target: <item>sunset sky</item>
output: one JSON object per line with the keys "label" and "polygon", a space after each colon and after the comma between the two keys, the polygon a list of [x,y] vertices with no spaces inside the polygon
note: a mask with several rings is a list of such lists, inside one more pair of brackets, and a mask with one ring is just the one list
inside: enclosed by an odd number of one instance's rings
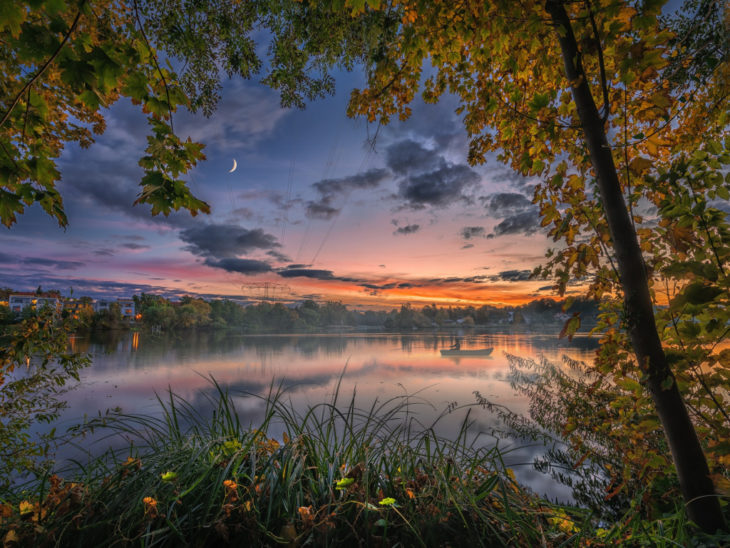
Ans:
{"label": "sunset sky", "polygon": [[[415,304],[514,304],[551,294],[550,282],[525,280],[530,271],[541,262],[551,242],[540,227],[537,208],[531,204],[532,184],[491,157],[484,166],[470,167],[466,162],[466,131],[454,112],[456,101],[447,97],[436,106],[415,102],[412,119],[379,129],[374,149],[366,145],[379,128],[345,116],[348,91],[362,84],[362,75],[356,72],[339,76],[336,96],[309,104],[305,110],[281,109],[277,93],[254,82],[227,80],[217,112],[211,118],[179,112],[174,120],[177,133],[204,142],[207,159],[187,178],[195,195],[211,204],[212,213],[193,218],[186,212],[151,218],[148,206],[133,206],[142,172],[137,163],[146,145],[147,124],[141,110],[122,100],[106,112],[108,129],[89,150],[69,146],[59,163],[63,176],[60,186],[70,224],[65,231],[34,205],[4,234],[0,251],[0,284],[18,290],[59,289],[65,294],[120,297],[147,291],[173,297],[191,293],[211,297],[263,296],[267,283],[269,295],[289,299],[338,300],[357,307],[390,307],[411,301]],[[239,168],[229,174],[235,158]]]}

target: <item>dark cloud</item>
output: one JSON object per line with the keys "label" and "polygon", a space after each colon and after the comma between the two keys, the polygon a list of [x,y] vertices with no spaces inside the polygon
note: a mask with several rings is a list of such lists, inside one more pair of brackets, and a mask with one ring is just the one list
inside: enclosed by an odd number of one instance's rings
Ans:
{"label": "dark cloud", "polygon": [[9,273],[0,272],[0,285],[11,287],[17,291],[29,291],[34,290],[41,284],[46,290],[57,288],[67,295],[69,286],[74,288],[74,296],[84,295],[96,298],[115,297],[128,297],[134,294],[146,293],[157,294],[170,298],[183,296],[184,292],[159,285],[138,284],[132,283],[81,278],[64,278],[37,273],[19,274],[17,272]]}
{"label": "dark cloud", "polygon": [[322,197],[319,202],[309,201],[307,202],[306,207],[305,214],[308,218],[324,220],[329,220],[338,214],[340,210],[330,205],[331,198],[327,197]]}
{"label": "dark cloud", "polygon": [[286,268],[286,269],[278,271],[279,276],[287,278],[294,277],[303,277],[324,280],[332,280],[336,279],[332,271],[328,270],[315,269],[293,268]]}
{"label": "dark cloud", "polygon": [[393,234],[408,235],[416,232],[420,229],[420,225],[416,224],[411,224],[399,227],[395,230]]}
{"label": "dark cloud", "polygon": [[[334,275],[333,271],[321,269],[297,268],[289,267],[277,271],[279,276],[286,278],[302,277],[315,279],[357,283],[363,281],[355,278],[338,276]],[[299,265],[291,265],[295,267]]]}
{"label": "dark cloud", "polygon": [[460,233],[463,239],[468,240],[474,238],[481,237],[485,237],[485,228],[478,226],[468,226],[462,228],[461,233]]}
{"label": "dark cloud", "polygon": [[337,198],[356,190],[377,188],[390,173],[388,169],[375,168],[362,173],[346,177],[334,179],[325,179],[312,184],[312,186],[320,195],[319,200],[307,201],[305,215],[310,218],[328,220],[338,214],[341,208],[335,205]]}
{"label": "dark cloud", "polygon": [[481,199],[485,204],[488,211],[494,216],[503,218],[515,215],[526,211],[534,209],[534,207],[530,200],[522,194],[516,193],[498,193]]}
{"label": "dark cloud", "polygon": [[84,266],[85,263],[77,261],[72,261],[42,258],[27,258],[17,257],[15,262],[27,265],[52,268],[62,270],[75,270]]}
{"label": "dark cloud", "polygon": [[487,238],[508,234],[532,234],[541,229],[539,210],[524,194],[507,192],[494,194],[480,199],[485,205],[486,210],[493,216],[503,218],[501,222],[495,226],[493,234],[489,234]]}
{"label": "dark cloud", "polygon": [[281,262],[287,262],[291,260],[288,256],[275,250],[271,250],[266,252],[267,255]]}
{"label": "dark cloud", "polygon": [[411,117],[407,120],[398,124],[393,124],[383,127],[382,134],[385,139],[389,138],[400,142],[405,134],[414,139],[420,139],[435,143],[437,150],[449,150],[465,156],[468,145],[468,136],[463,126],[462,117],[455,112],[459,105],[458,100],[452,95],[445,95],[436,103],[425,103],[421,100],[416,100],[411,103],[412,113]]}
{"label": "dark cloud", "polygon": [[332,195],[345,193],[355,190],[373,188],[377,187],[389,174],[388,170],[380,168],[375,168],[362,173],[346,177],[335,179],[327,179],[311,184],[317,191],[323,195]]}
{"label": "dark cloud", "polygon": [[361,287],[369,289],[378,290],[385,290],[397,288],[401,285],[396,282],[392,282],[390,283],[383,284],[369,283],[365,283],[361,284]]}
{"label": "dark cloud", "polygon": [[498,236],[508,234],[516,234],[523,233],[528,235],[536,232],[541,228],[540,221],[540,216],[536,207],[534,210],[527,211],[507,218],[494,227],[494,234]]}
{"label": "dark cloud", "polygon": [[523,189],[527,189],[534,179],[530,177],[527,177],[512,169],[506,167],[504,168],[495,170],[491,175],[491,179],[495,182],[509,183],[512,187]]}
{"label": "dark cloud", "polygon": [[396,282],[380,283],[370,282],[368,283],[361,283],[360,286],[366,290],[368,294],[375,296],[379,295],[381,291],[396,289],[407,289],[421,286],[410,282]]}
{"label": "dark cloud", "polygon": [[503,271],[495,275],[489,276],[489,281],[505,281],[512,282],[521,281],[525,281],[530,280],[531,270],[509,270],[507,271]]}
{"label": "dark cloud", "polygon": [[405,140],[393,144],[388,147],[386,151],[386,164],[396,175],[404,175],[409,173],[418,172],[432,171],[438,168],[442,160],[440,156],[419,143],[412,140]]}
{"label": "dark cloud", "polygon": [[131,243],[125,243],[120,245],[120,247],[131,250],[139,250],[150,249],[150,246],[141,244]]}
{"label": "dark cloud", "polygon": [[465,191],[479,182],[480,177],[476,172],[466,165],[451,165],[443,162],[440,168],[430,172],[406,178],[400,181],[398,185],[398,196],[406,201],[406,205],[414,209],[421,209],[427,206],[447,206],[458,201],[471,202],[470,198],[466,196]]}
{"label": "dark cloud", "polygon": [[[71,165],[63,165],[63,179],[62,192],[72,197],[71,211],[89,207],[89,203],[122,213],[131,218],[142,221],[146,224],[162,225],[180,228],[192,226],[196,223],[189,212],[183,210],[171,212],[168,216],[160,215],[151,216],[151,206],[147,204],[133,205],[141,190],[139,183],[143,175],[141,170],[131,171],[116,163],[112,168],[108,162],[98,162],[91,160],[85,160],[82,167]],[[104,173],[104,181],[99,180],[99,173]],[[198,193],[193,193],[198,197]],[[74,203],[74,199],[79,203]]]}
{"label": "dark cloud", "polygon": [[248,253],[257,249],[270,250],[281,247],[275,236],[269,234],[258,228],[249,230],[234,224],[210,224],[196,226],[180,231],[180,239],[189,244],[186,249],[194,254],[210,258],[225,259]]}
{"label": "dark cloud", "polygon": [[457,283],[484,283],[490,279],[490,277],[483,275],[474,275],[476,276],[464,277],[433,278],[425,281],[431,285],[447,285]]}
{"label": "dark cloud", "polygon": [[207,258],[204,262],[204,265],[225,270],[229,272],[234,272],[246,275],[253,275],[272,271],[272,267],[267,262],[251,259],[246,259],[231,257],[220,259]]}

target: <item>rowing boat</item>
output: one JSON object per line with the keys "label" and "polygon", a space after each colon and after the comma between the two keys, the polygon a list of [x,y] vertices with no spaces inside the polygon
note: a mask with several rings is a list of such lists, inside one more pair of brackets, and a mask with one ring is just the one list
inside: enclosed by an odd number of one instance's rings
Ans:
{"label": "rowing boat", "polygon": [[494,348],[484,348],[482,349],[442,349],[440,352],[442,356],[453,357],[480,357],[489,356],[492,352]]}

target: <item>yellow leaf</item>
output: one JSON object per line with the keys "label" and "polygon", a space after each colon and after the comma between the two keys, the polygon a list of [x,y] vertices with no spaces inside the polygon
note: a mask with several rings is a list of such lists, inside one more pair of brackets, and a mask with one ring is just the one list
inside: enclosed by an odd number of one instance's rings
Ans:
{"label": "yellow leaf", "polygon": [[629,164],[629,168],[632,174],[637,176],[641,175],[648,170],[653,166],[653,162],[649,159],[642,157],[635,157]]}
{"label": "yellow leaf", "polygon": [[10,530],[5,536],[3,542],[3,547],[7,547],[19,544],[19,538],[15,530]]}

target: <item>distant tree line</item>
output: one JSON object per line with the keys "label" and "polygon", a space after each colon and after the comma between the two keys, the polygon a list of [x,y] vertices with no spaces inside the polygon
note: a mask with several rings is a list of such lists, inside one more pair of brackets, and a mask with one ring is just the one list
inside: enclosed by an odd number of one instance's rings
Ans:
{"label": "distant tree line", "polygon": [[[320,302],[306,300],[295,306],[287,306],[282,303],[263,302],[244,306],[235,301],[222,299],[210,300],[187,296],[175,302],[161,296],[142,293],[133,297],[137,315],[134,325],[156,331],[173,331],[197,328],[214,329],[233,329],[249,332],[300,332],[352,328],[378,328],[401,330],[456,327],[553,325],[559,327],[574,313],[580,313],[583,325],[593,325],[598,311],[597,303],[586,299],[577,299],[568,303],[569,307],[565,310],[566,301],[555,301],[547,298],[535,300],[523,305],[498,307],[492,305],[459,307],[430,304],[419,308],[409,304],[390,310],[363,310],[348,309],[343,303],[334,301]],[[106,310],[94,311],[91,298],[81,297],[73,310],[65,309],[60,313],[65,316],[73,315],[80,329],[99,330],[128,329],[133,323],[123,317],[118,304],[113,302]],[[13,323],[22,319],[4,305],[0,305],[0,324]],[[8,289],[0,289],[0,300],[6,296],[12,292]],[[34,313],[28,308],[23,315]]]}
{"label": "distant tree line", "polygon": [[597,303],[584,299],[578,299],[572,302],[567,315],[563,310],[564,301],[559,302],[549,299],[539,299],[521,306],[442,307],[427,305],[420,308],[405,303],[398,309],[374,311],[349,309],[340,302],[330,301],[319,303],[309,299],[295,306],[287,306],[282,303],[263,302],[246,306],[230,300],[205,300],[188,296],[179,301],[174,302],[159,296],[143,294],[134,297],[141,324],[148,328],[163,331],[194,328],[228,328],[251,332],[301,332],[349,328],[383,328],[392,330],[509,325],[527,326],[533,324],[562,326],[565,319],[574,313],[580,313],[584,325],[593,325],[598,311]]}

